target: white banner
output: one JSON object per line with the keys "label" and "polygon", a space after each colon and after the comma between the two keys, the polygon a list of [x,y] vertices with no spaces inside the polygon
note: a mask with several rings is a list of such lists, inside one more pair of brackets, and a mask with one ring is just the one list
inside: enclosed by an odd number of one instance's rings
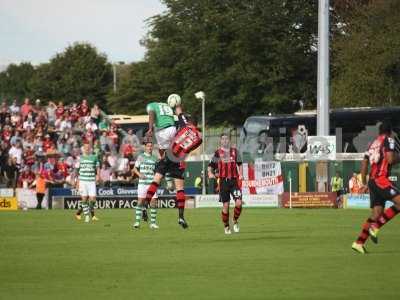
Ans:
{"label": "white banner", "polygon": [[[16,195],[18,203],[18,207],[23,208],[36,208],[37,204],[36,191],[33,189],[16,188]],[[42,208],[47,209],[48,207],[48,198],[47,193],[46,193],[42,202]]]}
{"label": "white banner", "polygon": [[14,195],[14,190],[11,188],[3,188],[1,189],[0,190],[0,197],[13,197]]}
{"label": "white banner", "polygon": [[[243,207],[264,207],[277,208],[279,201],[279,195],[243,195]],[[218,207],[222,207],[222,203],[219,200],[219,195],[197,195],[195,198],[195,208],[203,208]],[[234,202],[232,199],[230,203],[234,207]]]}
{"label": "white banner", "polygon": [[274,194],[274,195],[283,193],[284,190],[283,185],[283,180],[281,168],[281,163],[274,161],[260,161],[256,160],[254,164],[243,163],[243,170],[242,193],[245,194]]}
{"label": "white banner", "polygon": [[336,136],[308,136],[307,147],[306,160],[336,160]]}

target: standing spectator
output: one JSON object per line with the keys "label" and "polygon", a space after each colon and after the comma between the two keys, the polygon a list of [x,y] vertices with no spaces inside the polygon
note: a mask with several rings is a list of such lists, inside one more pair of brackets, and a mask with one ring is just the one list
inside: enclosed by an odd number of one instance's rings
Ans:
{"label": "standing spectator", "polygon": [[32,108],[32,109],[34,113],[34,114],[38,115],[41,111],[42,109],[41,105],[41,101],[40,99],[36,99],[35,104]]}
{"label": "standing spectator", "polygon": [[78,121],[80,117],[79,109],[76,103],[72,103],[72,104],[69,110],[69,114],[71,119],[71,122],[74,123]]}
{"label": "standing spectator", "polygon": [[27,145],[23,152],[23,157],[25,165],[29,166],[30,168],[35,162],[35,153],[31,146],[29,145]]}
{"label": "standing spectator", "polygon": [[16,163],[18,166],[21,165],[22,161],[23,149],[22,151],[21,142],[19,141],[17,141],[14,146],[13,144],[9,151],[9,155],[11,158],[15,158],[16,162]]}
{"label": "standing spectator", "polygon": [[4,125],[6,124],[6,120],[7,118],[11,118],[11,115],[7,107],[8,106],[2,106],[0,110],[0,125]]}
{"label": "standing spectator", "polygon": [[109,137],[108,136],[107,131],[102,131],[102,135],[101,135],[99,140],[100,142],[100,146],[103,153],[106,152],[110,152],[110,147],[111,141]]}
{"label": "standing spectator", "polygon": [[35,128],[35,124],[32,112],[29,112],[27,116],[25,118],[23,124],[23,129],[26,130],[34,130]]}
{"label": "standing spectator", "polygon": [[129,144],[136,148],[138,148],[140,145],[140,141],[139,139],[134,132],[133,129],[128,129],[128,131],[126,135],[124,137],[122,141],[122,144]]}
{"label": "standing spectator", "polygon": [[103,186],[105,186],[109,185],[110,178],[111,174],[111,170],[109,165],[108,162],[106,162],[102,164],[99,175],[100,181]]}
{"label": "standing spectator", "polygon": [[46,184],[47,182],[45,177],[43,173],[41,172],[39,172],[36,176],[36,180],[32,183],[31,188],[35,186],[36,193],[37,203],[36,209],[42,209],[42,202],[46,192]]}
{"label": "standing spectator", "polygon": [[48,125],[52,127],[56,126],[54,125],[56,120],[56,111],[57,107],[54,102],[50,101],[46,109],[48,121]]}
{"label": "standing spectator", "polygon": [[97,125],[98,125],[100,121],[100,117],[101,111],[97,104],[94,104],[93,108],[91,109],[90,116],[92,121]]}
{"label": "standing spectator", "polygon": [[12,127],[8,125],[5,125],[3,128],[2,132],[1,133],[2,140],[8,144],[9,145],[10,145],[10,141],[12,136]]}
{"label": "standing spectator", "polygon": [[81,117],[85,117],[89,115],[90,114],[89,107],[87,100],[88,99],[83,99],[80,105],[79,104],[79,109],[80,115]]}
{"label": "standing spectator", "polygon": [[10,112],[11,114],[15,114],[19,115],[20,111],[20,107],[17,105],[17,101],[18,100],[14,99],[12,105],[10,107]]}
{"label": "standing spectator", "polygon": [[24,170],[19,174],[17,182],[17,187],[22,188],[29,188],[29,186],[31,186],[35,179],[35,175],[28,166],[26,166],[22,169]]}
{"label": "standing spectator", "polygon": [[101,118],[103,119],[99,122],[98,126],[99,130],[103,132],[103,131],[107,131],[109,130],[109,126],[108,122],[105,118]]}
{"label": "standing spectator", "polygon": [[341,177],[339,171],[338,173],[337,171],[335,176],[331,178],[331,185],[330,183],[331,188],[331,192],[336,192],[338,197],[340,196],[344,188],[343,184],[343,180]]}
{"label": "standing spectator", "polygon": [[93,132],[97,131],[98,128],[96,124],[93,120],[94,119],[89,119],[88,123],[85,125],[85,129],[89,131],[90,129]]}
{"label": "standing spectator", "polygon": [[359,181],[357,173],[354,172],[352,177],[350,178],[349,183],[349,190],[351,194],[358,194],[360,190],[361,184],[361,182]]}
{"label": "standing spectator", "polygon": [[62,101],[59,101],[58,105],[55,112],[56,118],[57,119],[62,119],[60,118],[64,115],[65,111],[64,105]]}
{"label": "standing spectator", "polygon": [[25,119],[32,110],[33,109],[31,103],[30,105],[30,100],[29,98],[25,98],[24,103],[21,107],[21,115],[24,120],[25,120]]}
{"label": "standing spectator", "polygon": [[18,176],[18,169],[16,165],[16,159],[11,157],[8,157],[7,164],[4,166],[3,171],[3,175],[5,179],[7,187],[10,188],[15,188]]}
{"label": "standing spectator", "polygon": [[[0,147],[0,179],[1,179],[5,176],[3,176],[3,172],[7,163],[8,159],[8,149],[9,151],[7,144],[3,142],[1,142]],[[0,180],[1,183],[2,181],[3,180]]]}

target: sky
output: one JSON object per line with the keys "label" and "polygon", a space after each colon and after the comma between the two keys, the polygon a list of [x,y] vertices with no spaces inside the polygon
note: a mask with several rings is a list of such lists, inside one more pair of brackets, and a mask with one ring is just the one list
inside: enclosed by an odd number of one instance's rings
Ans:
{"label": "sky", "polygon": [[76,42],[88,42],[95,46],[101,53],[105,53],[111,62],[125,61],[130,62],[142,60],[146,49],[140,45],[140,41],[145,35],[148,30],[145,20],[150,17],[165,11],[165,6],[158,0],[0,0],[0,66],[27,61],[36,64],[47,62],[57,53],[61,52],[68,46]]}

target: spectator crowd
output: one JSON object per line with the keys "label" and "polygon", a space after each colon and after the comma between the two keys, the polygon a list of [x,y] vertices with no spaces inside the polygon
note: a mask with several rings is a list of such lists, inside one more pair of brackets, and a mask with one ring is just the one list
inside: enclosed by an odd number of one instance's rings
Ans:
{"label": "spectator crowd", "polygon": [[81,146],[85,143],[90,143],[101,163],[100,180],[100,185],[109,186],[115,184],[134,184],[132,169],[141,146],[139,139],[131,129],[126,132],[118,128],[117,124],[109,120],[96,104],[91,107],[85,98],[81,102],[65,106],[61,101],[57,104],[51,101],[44,105],[38,98],[33,105],[27,97],[22,105],[18,105],[15,99],[10,106],[6,101],[2,102],[0,110],[0,183],[11,188],[21,187],[26,188],[32,188],[39,178],[46,181],[49,185],[61,187],[74,185],[77,177],[77,169],[81,152]]}

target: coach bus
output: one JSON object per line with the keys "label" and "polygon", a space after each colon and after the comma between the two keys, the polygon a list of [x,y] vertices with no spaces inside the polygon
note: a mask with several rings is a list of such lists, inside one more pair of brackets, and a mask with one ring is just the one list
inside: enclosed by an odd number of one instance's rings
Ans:
{"label": "coach bus", "polygon": [[148,129],[148,122],[149,118],[148,115],[137,115],[133,116],[129,115],[106,115],[110,122],[111,121],[115,122],[119,127],[125,131],[129,129],[133,129],[136,134],[139,138],[143,136]]}
{"label": "coach bus", "polygon": [[[305,111],[287,115],[252,116],[247,118],[241,130],[240,137],[239,146],[241,153],[253,153],[263,151],[265,147],[270,147],[270,153],[301,153],[306,151],[307,147],[307,136],[315,136],[317,119],[316,111]],[[332,109],[330,112],[330,135],[336,135],[337,139],[337,152],[342,153],[361,153],[365,151],[370,141],[378,131],[378,124],[383,121],[390,121],[396,134],[400,133],[400,107],[384,107],[376,108],[366,107],[364,108],[346,108]],[[395,139],[399,142],[398,138]]]}

